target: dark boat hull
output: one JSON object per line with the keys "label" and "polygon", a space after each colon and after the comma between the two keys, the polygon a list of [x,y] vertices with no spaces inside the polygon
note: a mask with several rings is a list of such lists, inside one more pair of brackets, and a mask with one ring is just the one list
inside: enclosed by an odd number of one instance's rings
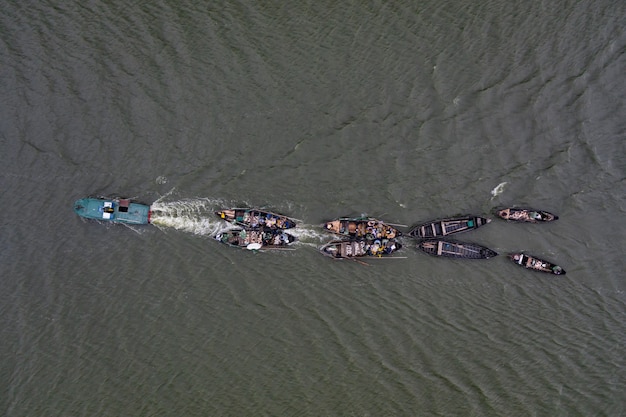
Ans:
{"label": "dark boat hull", "polygon": [[371,242],[364,240],[335,240],[324,245],[319,249],[322,254],[337,259],[362,258],[365,257],[386,257],[390,256],[401,248],[401,244],[393,239],[384,239]]}
{"label": "dark boat hull", "polygon": [[536,271],[541,272],[557,275],[563,275],[567,273],[564,269],[559,266],[544,260],[531,256],[527,255],[523,253],[512,253],[507,256],[510,260],[516,264],[528,269]]}
{"label": "dark boat hull", "polygon": [[354,239],[365,239],[369,240],[382,239],[395,239],[403,234],[398,229],[377,219],[368,217],[360,218],[348,218],[346,217],[323,223],[322,227],[328,232]]}
{"label": "dark boat hull", "polygon": [[409,236],[423,239],[424,238],[444,237],[450,235],[472,230],[491,222],[491,219],[477,216],[464,216],[462,217],[450,218],[432,221],[418,225],[411,229],[408,233]]}
{"label": "dark boat hull", "polygon": [[296,222],[292,219],[286,216],[271,212],[257,209],[247,208],[233,208],[231,209],[225,209],[214,212],[217,216],[224,220],[242,227],[252,229],[288,229],[296,226]]}
{"label": "dark boat hull", "polygon": [[506,209],[497,210],[495,215],[505,220],[519,222],[540,223],[553,221],[558,219],[558,216],[549,212],[540,210],[517,208],[504,208]]}
{"label": "dark boat hull", "polygon": [[116,223],[131,224],[137,225],[146,224],[150,222],[151,213],[149,205],[133,202],[129,199],[113,198],[84,198],[74,202],[74,210],[76,214],[84,218]]}
{"label": "dark boat hull", "polygon": [[227,245],[247,249],[273,249],[284,248],[297,240],[296,237],[281,230],[245,230],[237,228],[227,230],[217,233],[214,237],[216,240]]}
{"label": "dark boat hull", "polygon": [[417,248],[430,255],[435,256],[462,259],[488,259],[498,255],[496,252],[488,248],[477,244],[438,239],[429,239],[417,242]]}

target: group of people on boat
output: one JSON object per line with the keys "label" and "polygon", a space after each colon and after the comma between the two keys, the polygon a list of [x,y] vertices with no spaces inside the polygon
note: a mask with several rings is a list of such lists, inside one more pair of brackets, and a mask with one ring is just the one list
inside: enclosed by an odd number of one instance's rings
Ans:
{"label": "group of people on boat", "polygon": [[233,230],[221,233],[219,239],[222,243],[226,243],[232,245],[246,247],[252,244],[259,244],[263,246],[279,246],[288,244],[290,241],[289,237],[286,233],[270,231],[270,230],[241,229],[239,230]]}
{"label": "group of people on boat", "polygon": [[287,229],[295,226],[295,223],[285,216],[259,210],[247,209],[224,209],[215,213],[222,219],[247,228],[255,229],[259,228],[278,229]]}
{"label": "group of people on boat", "polygon": [[366,249],[366,254],[370,256],[377,256],[388,255],[395,251],[397,247],[395,239],[377,239],[370,243],[366,239],[365,243]]}
{"label": "group of people on boat", "polygon": [[343,235],[347,235],[353,238],[370,240],[387,238],[388,239],[395,239],[399,234],[395,228],[391,227],[386,224],[375,219],[369,219],[365,220],[357,219],[339,219],[325,223],[325,229],[332,233]]}
{"label": "group of people on boat", "polygon": [[341,236],[341,239],[330,242],[320,248],[321,252],[329,256],[336,258],[350,258],[368,256],[372,256],[381,257],[386,255],[390,255],[402,246],[396,239],[402,233],[393,227],[383,222],[373,218],[341,218],[334,220],[322,224],[325,231]]}
{"label": "group of people on boat", "polygon": [[219,233],[214,237],[221,242],[234,246],[243,247],[248,249],[271,248],[284,247],[297,239],[293,236],[286,233],[284,230],[295,226],[295,222],[286,216],[254,209],[237,208],[239,209],[225,209],[214,213],[225,221],[235,224],[237,227]]}

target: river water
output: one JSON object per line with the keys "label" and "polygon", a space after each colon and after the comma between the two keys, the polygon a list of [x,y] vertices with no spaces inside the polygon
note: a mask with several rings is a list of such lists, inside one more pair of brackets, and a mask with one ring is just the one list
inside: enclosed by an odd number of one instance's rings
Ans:
{"label": "river water", "polygon": [[[0,14],[0,177],[2,182],[0,252],[0,414],[10,416],[626,416],[626,260],[626,172],[625,3],[617,1],[368,1],[266,2],[232,1],[80,2],[4,0]],[[560,220],[543,226],[497,221],[458,238],[486,245],[502,255],[486,261],[457,261],[427,257],[406,238],[398,258],[373,260],[367,265],[324,258],[316,249],[330,238],[317,225],[338,216],[365,214],[407,226],[434,218],[469,213],[491,216],[496,206],[531,206],[559,214]],[[291,251],[250,252],[221,245],[210,236],[224,226],[211,211],[230,206],[264,207],[299,219],[298,242]],[[85,221],[73,214],[73,200],[89,195],[124,195],[155,205],[155,225],[133,228]],[[555,262],[567,270],[566,276],[541,275],[513,265],[503,254],[522,250]]]}

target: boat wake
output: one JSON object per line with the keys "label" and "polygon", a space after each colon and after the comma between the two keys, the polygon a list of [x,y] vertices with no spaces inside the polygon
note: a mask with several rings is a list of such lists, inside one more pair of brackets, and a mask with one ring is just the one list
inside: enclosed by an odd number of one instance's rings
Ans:
{"label": "boat wake", "polygon": [[321,244],[333,239],[333,236],[325,232],[318,226],[303,224],[299,223],[296,227],[291,229],[287,229],[286,232],[298,238],[296,244],[311,246],[317,248]]}
{"label": "boat wake", "polygon": [[156,201],[151,207],[151,223],[160,228],[171,228],[193,234],[203,236],[210,236],[229,228],[229,224],[221,220],[215,216],[214,210],[222,204],[222,200],[203,198],[189,199],[170,202],[164,202]]}

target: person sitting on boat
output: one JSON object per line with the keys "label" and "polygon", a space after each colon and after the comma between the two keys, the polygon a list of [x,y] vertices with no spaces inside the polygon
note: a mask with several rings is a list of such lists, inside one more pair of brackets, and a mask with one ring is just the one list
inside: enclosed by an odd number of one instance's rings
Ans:
{"label": "person sitting on boat", "polygon": [[393,243],[390,245],[385,246],[384,253],[389,254],[391,254],[396,248],[396,247],[395,243]]}
{"label": "person sitting on boat", "polygon": [[374,242],[370,247],[371,253],[375,255],[379,253],[382,249],[380,240],[376,239]]}
{"label": "person sitting on boat", "polygon": [[530,213],[529,211],[529,216],[531,219],[538,220],[542,220],[542,217],[540,213],[535,211],[531,211]]}

